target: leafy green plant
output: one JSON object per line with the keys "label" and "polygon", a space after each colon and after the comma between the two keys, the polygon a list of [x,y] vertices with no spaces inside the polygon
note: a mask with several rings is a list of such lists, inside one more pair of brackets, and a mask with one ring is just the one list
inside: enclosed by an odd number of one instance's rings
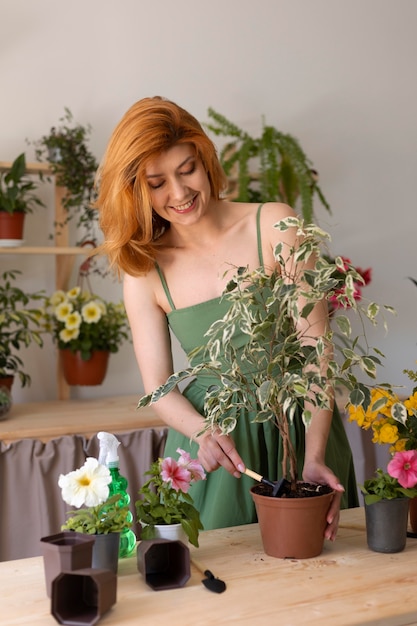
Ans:
{"label": "leafy green plant", "polygon": [[31,380],[30,376],[23,370],[24,364],[22,359],[16,352],[23,346],[27,347],[33,342],[40,346],[43,345],[40,325],[41,309],[30,307],[31,300],[41,300],[44,296],[43,292],[26,293],[15,285],[16,276],[22,272],[9,270],[3,273],[1,277],[0,288],[0,377],[19,375],[22,387],[30,384]]}
{"label": "leafy green plant", "polygon": [[150,479],[142,486],[138,493],[142,497],[135,502],[137,517],[142,525],[141,538],[146,539],[154,538],[154,525],[182,524],[181,525],[190,542],[197,547],[199,531],[203,528],[198,511],[193,504],[193,500],[188,490],[191,483],[205,478],[205,473],[201,465],[196,461],[191,459],[188,453],[178,449],[180,456],[178,462],[169,457],[155,461],[144,475],[149,475]]}
{"label": "leafy green plant", "polygon": [[5,387],[0,385],[0,419],[10,411],[12,404],[12,400],[10,391]]}
{"label": "leafy green plant", "polygon": [[40,200],[34,192],[37,188],[37,183],[27,178],[26,173],[26,158],[23,152],[14,160],[10,169],[5,171],[0,171],[0,210],[12,214],[18,212],[27,214],[32,212],[35,206],[44,206],[43,202]]}
{"label": "leafy green plant", "polygon": [[396,478],[379,468],[375,471],[375,476],[364,481],[364,484],[359,486],[364,496],[365,503],[368,505],[375,503],[383,499],[394,499],[404,497],[412,498],[417,496],[417,488],[405,488],[401,486]]}
{"label": "leafy green plant", "polygon": [[67,216],[62,223],[54,225],[59,229],[75,218],[77,228],[82,228],[83,236],[77,245],[89,240],[95,241],[95,228],[98,222],[98,212],[92,207],[95,197],[94,184],[98,163],[88,145],[91,133],[91,125],[84,126],[76,122],[70,110],[65,107],[65,115],[59,119],[60,124],[51,128],[49,133],[41,137],[38,141],[34,142],[36,159],[43,162],[47,161],[56,177],[56,184],[66,189],[62,202]]}
{"label": "leafy green plant", "polygon": [[[298,140],[290,134],[282,132],[262,122],[262,135],[256,139],[210,107],[207,113],[212,121],[206,124],[207,128],[216,135],[230,138],[219,154],[221,163],[230,181],[230,187],[226,195],[235,200],[243,202],[259,202],[280,201],[285,202],[296,209],[298,200],[300,201],[300,212],[305,222],[312,222],[314,213],[313,209],[314,199],[317,196],[322,205],[330,212],[330,207],[319,186],[317,173],[313,168],[312,163],[303,150]],[[250,169],[256,165],[254,172]]]}
{"label": "leafy green plant", "polygon": [[[274,225],[282,231],[295,227],[301,240],[297,248],[286,249],[283,244],[277,245],[275,251],[277,269],[270,274],[262,268],[250,273],[246,268],[239,268],[227,286],[223,296],[231,305],[223,318],[213,323],[206,334],[207,344],[188,354],[191,364],[196,355],[203,353],[203,362],[175,373],[160,387],[140,399],[138,407],[151,404],[167,394],[181,382],[203,371],[219,380],[208,389],[205,400],[205,430],[220,428],[224,434],[232,433],[238,420],[241,407],[249,407],[256,411],[256,422],[273,421],[279,430],[283,445],[282,475],[288,478],[295,490],[297,478],[296,456],[290,430],[296,414],[301,416],[308,429],[312,413],[304,406],[308,400],[314,407],[330,409],[335,386],[344,386],[348,391],[349,401],[355,405],[369,406],[371,397],[369,386],[362,382],[357,372],[374,381],[382,353],[375,348],[358,349],[358,338],[353,336],[349,318],[343,314],[335,317],[338,335],[330,327],[317,339],[311,331],[309,316],[317,302],[329,302],[338,293],[345,308],[350,307],[360,318],[363,326],[366,319],[375,326],[381,307],[372,301],[366,306],[355,298],[355,283],[362,280],[357,271],[338,256],[331,262],[319,254],[329,235],[313,224],[304,224],[300,219],[289,217]],[[303,263],[310,258],[315,261],[310,269]],[[244,336],[236,344],[235,338],[237,331]],[[385,306],[385,310],[392,311],[391,307]]]}

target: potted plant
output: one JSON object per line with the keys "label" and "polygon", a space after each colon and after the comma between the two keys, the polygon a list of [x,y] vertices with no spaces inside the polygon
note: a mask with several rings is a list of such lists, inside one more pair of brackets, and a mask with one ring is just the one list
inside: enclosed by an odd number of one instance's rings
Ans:
{"label": "potted plant", "polygon": [[[330,207],[318,184],[318,174],[296,138],[262,122],[262,132],[260,138],[255,138],[212,108],[208,108],[208,114],[212,121],[206,124],[207,128],[217,136],[230,138],[220,153],[220,160],[231,185],[226,193],[229,198],[243,202],[257,202],[278,201],[285,202],[296,209],[300,201],[300,212],[305,222],[312,222],[314,213],[313,206],[315,196],[330,213]],[[255,167],[256,171],[251,171],[251,167]]]}
{"label": "potted plant", "polygon": [[37,188],[37,184],[33,180],[29,180],[26,175],[26,161],[25,154],[21,153],[13,162],[9,170],[0,171],[0,246],[14,246],[18,245],[22,242],[23,238],[24,219],[26,214],[32,212],[35,206],[44,206],[43,202],[38,198],[34,192]]}
{"label": "potted plant", "polygon": [[119,552],[120,534],[123,530],[132,527],[132,518],[129,507],[119,493],[110,496],[110,484],[112,480],[110,469],[92,457],[88,457],[82,467],[67,474],[59,476],[58,484],[61,490],[63,500],[68,504],[78,508],[67,513],[69,519],[61,526],[61,531],[68,531],[95,536],[92,558],[92,568],[110,569],[117,573]]}
{"label": "potted plant", "polygon": [[367,539],[369,549],[379,552],[398,552],[404,549],[406,542],[408,515],[409,499],[417,497],[417,450],[405,450],[396,452],[388,464],[386,473],[381,469],[376,469],[375,476],[364,481],[360,488],[364,495]]}
{"label": "potted plant", "polygon": [[178,448],[179,458],[177,462],[170,457],[156,460],[145,474],[150,476],[149,480],[142,486],[138,493],[141,497],[135,502],[137,517],[142,526],[141,539],[151,539],[160,537],[173,539],[182,538],[175,532],[181,528],[190,543],[198,547],[198,539],[199,531],[203,528],[198,511],[194,506],[192,496],[188,493],[191,483],[205,479],[205,473],[202,467],[196,460],[192,460],[189,454]]}
{"label": "potted plant", "polygon": [[[204,351],[205,357],[202,363],[173,374],[166,383],[141,399],[138,406],[150,404],[171,391],[182,381],[204,371],[218,378],[219,383],[208,390],[205,401],[205,426],[207,430],[219,427],[224,434],[232,432],[239,417],[240,407],[252,407],[256,412],[256,421],[273,421],[280,434],[283,448],[282,475],[289,482],[283,498],[264,498],[280,507],[279,501],[294,499],[313,501],[318,499],[297,496],[315,493],[308,484],[305,490],[297,475],[297,463],[291,431],[295,415],[301,415],[307,429],[311,418],[311,413],[305,406],[306,400],[314,407],[327,409],[331,407],[334,386],[347,387],[352,404],[368,407],[370,400],[369,387],[355,375],[356,368],[374,379],[381,353],[370,348],[365,354],[357,346],[357,339],[353,337],[349,319],[344,315],[337,315],[335,322],[343,341],[336,341],[337,336],[329,326],[324,335],[317,338],[310,334],[309,315],[316,303],[330,300],[343,291],[342,301],[360,316],[374,324],[381,308],[370,302],[366,307],[354,297],[354,282],[363,280],[353,267],[347,267],[339,256],[331,263],[319,253],[329,236],[313,224],[304,224],[300,219],[289,217],[274,226],[283,231],[292,227],[298,229],[300,240],[297,248],[284,251],[283,244],[277,246],[275,252],[277,270],[270,274],[264,268],[252,272],[239,268],[227,287],[223,297],[230,301],[230,308],[224,317],[213,324],[206,333],[207,344],[188,356],[192,360],[197,352]],[[236,326],[247,336],[247,343],[238,352],[233,341]],[[326,509],[325,507],[314,550],[320,552],[322,548]],[[303,260],[314,259],[314,266],[307,270]],[[274,534],[282,536],[285,526],[281,522],[279,533]],[[302,557],[298,552],[284,555]],[[288,263],[288,258],[294,260],[294,264]],[[295,526],[290,521],[286,527]],[[290,264],[294,269],[287,271]]]}
{"label": "potted plant", "polygon": [[23,359],[16,353],[22,346],[27,347],[33,342],[40,346],[43,346],[40,324],[41,310],[30,306],[32,300],[40,300],[44,297],[42,292],[26,293],[14,284],[16,277],[20,272],[16,270],[9,270],[2,274],[0,284],[0,384],[11,388],[15,375],[19,376],[22,387],[30,384],[31,380],[30,376],[24,369]]}
{"label": "potted plant", "polygon": [[70,110],[65,107],[65,114],[59,120],[59,125],[51,127],[50,132],[34,142],[36,160],[43,162],[49,162],[52,172],[56,175],[56,184],[65,189],[62,203],[65,213],[65,219],[60,223],[54,225],[59,232],[69,221],[74,219],[77,228],[81,228],[82,234],[76,245],[80,245],[86,241],[96,241],[96,226],[98,222],[98,213],[92,206],[95,197],[94,184],[98,163],[88,144],[91,133],[91,125],[84,126],[76,122]]}
{"label": "potted plant", "polygon": [[80,286],[76,286],[66,292],[59,290],[53,293],[51,297],[44,298],[43,322],[45,330],[51,334],[60,351],[64,375],[69,385],[93,385],[102,383],[106,374],[109,355],[117,352],[124,341],[129,339],[129,326],[123,303],[106,302],[98,296],[88,291],[83,291]]}

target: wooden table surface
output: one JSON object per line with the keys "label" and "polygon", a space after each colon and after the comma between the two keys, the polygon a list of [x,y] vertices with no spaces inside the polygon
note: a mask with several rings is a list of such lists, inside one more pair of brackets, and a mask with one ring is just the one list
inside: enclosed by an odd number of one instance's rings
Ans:
{"label": "wooden table surface", "polygon": [[89,400],[63,400],[14,404],[6,419],[0,421],[0,441],[8,443],[25,438],[35,438],[45,442],[60,436],[76,434],[84,435],[88,438],[100,430],[116,433],[129,431],[135,429],[165,426],[151,407],[136,409],[140,396],[133,395],[112,397]]}
{"label": "wooden table surface", "polygon": [[[341,527],[335,543],[326,542],[322,555],[308,560],[276,559],[264,554],[257,524],[202,532],[199,549],[191,548],[191,557],[227,583],[227,590],[221,594],[210,593],[201,583],[202,576],[192,563],[190,579],[182,589],[154,591],[148,587],[137,570],[135,556],[119,561],[117,604],[99,621],[105,626],[136,626],[140,624],[156,626],[200,626],[223,624],[242,626],[270,624],[284,626],[349,626],[355,624],[377,624],[381,626],[417,625],[417,539],[408,539],[404,552],[393,554],[381,554],[370,551],[366,544],[363,508],[342,511]],[[56,623],[50,612],[50,601],[46,596],[42,557],[0,563],[1,625],[50,626]]]}

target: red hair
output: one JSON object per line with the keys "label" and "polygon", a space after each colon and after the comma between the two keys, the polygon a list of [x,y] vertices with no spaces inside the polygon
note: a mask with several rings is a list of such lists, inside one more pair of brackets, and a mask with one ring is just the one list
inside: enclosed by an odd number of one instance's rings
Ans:
{"label": "red hair", "polygon": [[133,275],[140,275],[150,270],[155,260],[155,242],[170,224],[152,211],[151,197],[146,179],[146,168],[155,157],[178,144],[189,143],[193,146],[208,175],[212,196],[217,199],[226,187],[227,181],[217,155],[215,147],[196,119],[185,110],[172,102],[157,96],[140,100],[127,111],[112,133],[98,175],[98,195],[96,206],[100,213],[100,223],[105,239],[98,251],[107,255],[111,266]]}

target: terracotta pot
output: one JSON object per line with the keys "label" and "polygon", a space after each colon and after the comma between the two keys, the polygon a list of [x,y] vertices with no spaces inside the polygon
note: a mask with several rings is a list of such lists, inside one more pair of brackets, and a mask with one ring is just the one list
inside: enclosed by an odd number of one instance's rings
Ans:
{"label": "terracotta pot", "polygon": [[310,497],[290,498],[274,497],[261,494],[262,486],[255,485],[250,491],[255,504],[264,550],[267,555],[279,558],[290,558],[301,559],[315,557],[322,553],[324,542],[324,532],[327,524],[326,515],[333,497],[333,491],[315,496]]}
{"label": "terracotta pot", "polygon": [[20,243],[23,239],[23,233],[25,214],[24,212],[16,212],[11,214],[5,211],[0,211],[0,240],[5,240],[9,242],[15,241]]}
{"label": "terracotta pot", "polygon": [[10,375],[11,376],[0,377],[0,387],[5,387],[10,391],[12,390],[12,386],[14,381],[14,376]]}
{"label": "terracotta pot", "polygon": [[412,532],[417,534],[417,497],[415,498],[411,498],[409,501],[409,517],[410,527]]}
{"label": "terracotta pot", "polygon": [[66,382],[70,385],[75,385],[90,386],[102,384],[106,375],[108,366],[109,352],[105,351],[94,351],[90,359],[85,362],[81,357],[81,352],[74,353],[69,350],[60,350],[63,373]]}
{"label": "terracotta pot", "polygon": [[409,498],[396,498],[391,500],[384,499],[369,505],[365,504],[367,542],[369,549],[376,552],[389,553],[401,552],[405,547],[406,543],[409,502]]}

